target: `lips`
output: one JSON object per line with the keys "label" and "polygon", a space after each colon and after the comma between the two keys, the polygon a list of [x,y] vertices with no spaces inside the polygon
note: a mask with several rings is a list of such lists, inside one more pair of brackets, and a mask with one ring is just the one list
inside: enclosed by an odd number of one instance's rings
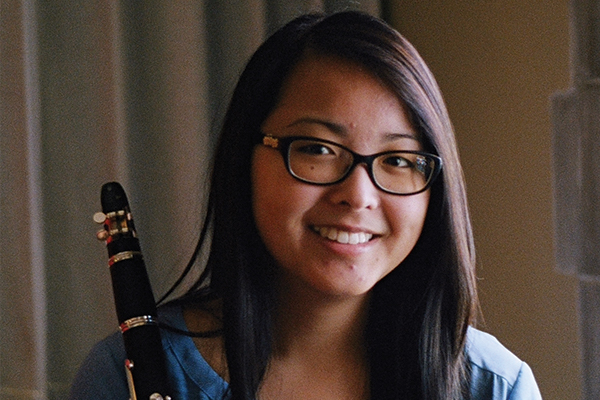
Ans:
{"label": "lips", "polygon": [[316,227],[316,226],[312,229],[323,237],[336,242],[343,244],[349,244],[353,245],[362,244],[368,242],[373,236],[373,234],[365,232],[351,232],[342,230],[332,227]]}

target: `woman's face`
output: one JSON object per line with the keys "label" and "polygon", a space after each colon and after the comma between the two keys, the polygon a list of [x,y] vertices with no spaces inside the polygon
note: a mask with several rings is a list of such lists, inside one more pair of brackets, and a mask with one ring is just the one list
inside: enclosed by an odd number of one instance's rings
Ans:
{"label": "woman's face", "polygon": [[[306,289],[330,296],[360,296],[365,294],[381,279],[400,264],[413,248],[422,231],[429,201],[429,191],[409,196],[400,196],[386,193],[376,188],[370,179],[365,164],[358,165],[344,181],[328,186],[319,186],[301,182],[289,174],[279,151],[259,144],[254,150],[252,166],[253,208],[256,225],[263,241],[279,266],[283,284],[292,289]],[[306,136],[334,141],[360,154],[368,155],[389,150],[423,150],[403,104],[368,71],[355,64],[332,57],[307,57],[296,66],[283,87],[278,104],[261,126],[264,133],[275,137]]]}

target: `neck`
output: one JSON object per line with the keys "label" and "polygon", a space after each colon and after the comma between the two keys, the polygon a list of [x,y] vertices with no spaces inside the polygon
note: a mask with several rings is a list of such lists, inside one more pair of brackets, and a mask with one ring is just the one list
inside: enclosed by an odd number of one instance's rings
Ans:
{"label": "neck", "polygon": [[274,332],[275,336],[275,357],[285,357],[297,354],[303,354],[309,357],[319,356],[324,357],[328,355],[333,356],[344,354],[365,359],[364,342],[364,332],[368,313],[369,295],[346,297],[327,296],[312,291],[295,288],[288,290],[279,295],[278,307],[275,316]]}
{"label": "neck", "polygon": [[274,320],[274,349],[267,373],[261,389],[260,399],[364,399],[369,397],[369,375],[364,333],[368,311],[369,296],[347,297],[348,298],[325,296],[311,291],[293,290],[286,288],[279,297]]}

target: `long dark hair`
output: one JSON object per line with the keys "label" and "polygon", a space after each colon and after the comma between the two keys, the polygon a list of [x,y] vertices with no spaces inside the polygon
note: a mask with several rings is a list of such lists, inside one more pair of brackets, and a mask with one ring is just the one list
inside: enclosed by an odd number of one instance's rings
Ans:
{"label": "long dark hair", "polygon": [[232,400],[255,399],[271,354],[271,318],[274,295],[274,263],[260,239],[254,222],[251,201],[251,156],[261,125],[276,104],[283,82],[300,59],[307,54],[336,56],[364,66],[405,103],[426,150],[442,157],[444,164],[442,173],[431,189],[430,203],[422,235],[409,256],[373,288],[367,331],[367,345],[371,371],[370,383],[372,399],[411,399],[444,400],[469,398],[466,383],[468,372],[464,351],[467,329],[472,322],[478,306],[474,275],[474,251],[463,177],[452,127],[439,89],[427,66],[410,43],[383,21],[365,14],[350,11],[329,15],[306,15],[293,20],[270,37],[254,54],[240,78],[225,118],[215,156],[207,217],[197,251],[201,248],[212,228],[211,246],[205,272],[181,301],[196,302],[216,295],[223,302],[223,328]]}

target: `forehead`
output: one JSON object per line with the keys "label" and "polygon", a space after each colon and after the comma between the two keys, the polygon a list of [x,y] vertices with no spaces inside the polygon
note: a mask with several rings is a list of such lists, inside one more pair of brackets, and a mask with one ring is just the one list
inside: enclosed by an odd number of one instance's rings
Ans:
{"label": "forehead", "polygon": [[319,96],[324,99],[323,92],[328,92],[332,95],[338,95],[351,92],[355,94],[367,94],[370,90],[374,95],[377,91],[379,95],[385,94],[396,106],[403,101],[390,89],[370,70],[361,64],[337,56],[313,54],[309,53],[301,58],[290,71],[283,84],[279,94],[278,102],[279,106],[297,96]]}
{"label": "forehead", "polygon": [[304,58],[293,68],[282,87],[277,104],[263,124],[263,131],[277,135],[284,134],[301,134],[306,131],[317,130],[343,138],[365,139],[380,138],[384,140],[397,139],[418,138],[406,106],[399,98],[397,94],[391,90],[366,68],[356,63],[332,56],[309,56]]}

